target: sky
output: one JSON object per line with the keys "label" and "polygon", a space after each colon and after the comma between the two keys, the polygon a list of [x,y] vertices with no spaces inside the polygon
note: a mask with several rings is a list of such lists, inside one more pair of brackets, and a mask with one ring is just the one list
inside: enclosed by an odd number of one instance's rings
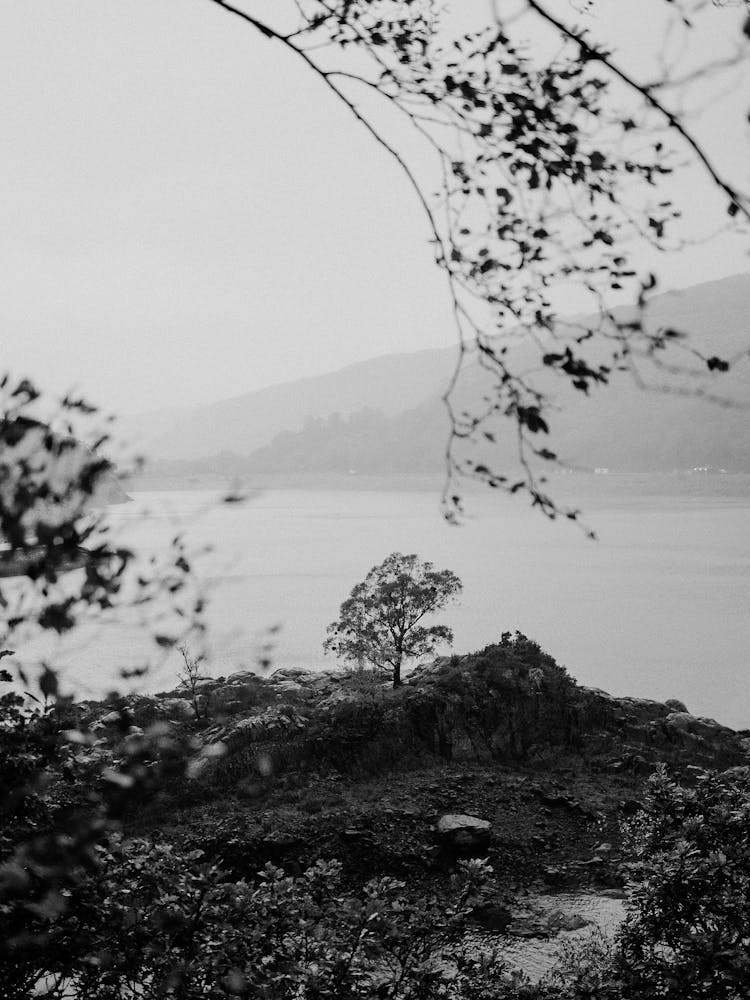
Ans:
{"label": "sky", "polygon": [[[374,355],[451,344],[454,336],[444,279],[435,267],[421,211],[398,169],[300,63],[205,0],[28,0],[0,5],[0,343],[3,368],[32,377],[56,393],[75,387],[106,407],[124,414],[209,402],[279,382],[328,371]],[[747,146],[738,124],[747,92],[736,81],[695,125],[735,176],[747,168]],[[721,241],[680,255],[663,267],[667,284],[678,287],[747,270],[747,258],[738,242]],[[608,28],[625,48],[638,53],[651,0],[597,0],[588,14],[593,30]],[[738,8],[708,6],[704,19],[708,48],[737,31]],[[490,8],[485,0],[461,0],[460,17],[479,24]],[[284,0],[265,1],[246,9],[277,13]],[[579,17],[568,0],[553,0],[558,10]],[[703,204],[695,199],[697,228]]]}

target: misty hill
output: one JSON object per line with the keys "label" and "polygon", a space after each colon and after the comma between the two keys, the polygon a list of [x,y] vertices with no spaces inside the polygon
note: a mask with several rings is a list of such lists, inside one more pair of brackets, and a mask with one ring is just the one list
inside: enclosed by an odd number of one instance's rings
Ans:
{"label": "misty hill", "polygon": [[[632,388],[611,399],[604,395],[592,402],[571,401],[571,412],[559,417],[560,428],[552,440],[564,462],[584,468],[607,467],[614,471],[659,471],[709,466],[734,471],[750,471],[750,434],[747,427],[749,412],[718,407],[699,399],[647,396]],[[337,415],[309,420],[301,432],[282,432],[268,445],[245,457],[226,453],[201,463],[201,472],[247,475],[353,473],[369,475],[440,473],[443,463],[449,423],[441,400],[437,396],[418,407],[390,418],[378,410],[363,410],[345,419]],[[494,446],[472,448],[474,460],[492,460],[506,471],[517,464],[511,423]]]}
{"label": "misty hill", "polygon": [[147,450],[153,458],[182,459],[203,457],[227,450],[245,455],[268,443],[280,431],[301,429],[307,417],[326,417],[335,412],[347,415],[366,407],[377,408],[390,415],[400,412],[431,395],[449,377],[455,355],[453,349],[437,349],[377,357],[328,374],[273,386],[237,397],[183,412],[169,429],[149,435],[146,441]]}
{"label": "misty hill", "polygon": [[421,406],[395,416],[388,416],[378,409],[366,408],[345,418],[337,413],[328,417],[308,418],[302,431],[282,431],[267,445],[245,457],[224,455],[209,461],[203,471],[257,475],[299,473],[355,473],[377,475],[383,473],[430,473],[440,470],[441,456],[448,430],[447,415],[438,397]]}
{"label": "misty hill", "polygon": [[[155,456],[190,459],[201,456],[201,462],[174,463],[183,471],[238,473],[358,472],[363,473],[430,472],[441,468],[449,422],[440,398],[455,356],[450,349],[376,358],[324,376],[273,387],[187,413],[171,432],[162,435],[151,449]],[[605,466],[613,469],[644,470],[715,466],[735,470],[750,470],[750,417],[744,407],[721,407],[693,395],[696,388],[750,405],[750,367],[746,358],[727,374],[709,376],[701,362],[696,362],[698,376],[671,382],[677,393],[643,392],[625,373],[614,377],[611,387],[595,390],[590,400],[547,371],[536,380],[560,408],[553,418],[554,447],[564,462],[584,467]],[[694,342],[708,353],[731,358],[750,346],[750,275],[740,275],[657,297],[650,307],[651,323],[690,332]],[[465,370],[457,402],[468,407],[488,389],[485,375],[474,365]],[[512,464],[516,452],[511,426],[500,421],[498,443],[492,451],[496,463]],[[650,382],[667,382],[667,378],[651,372]],[[514,349],[520,358],[528,348],[522,343]],[[622,318],[627,308],[615,310]]]}

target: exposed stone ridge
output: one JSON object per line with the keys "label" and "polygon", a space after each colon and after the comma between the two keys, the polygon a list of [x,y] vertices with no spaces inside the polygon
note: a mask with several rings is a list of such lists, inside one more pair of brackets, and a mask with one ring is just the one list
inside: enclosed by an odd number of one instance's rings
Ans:
{"label": "exposed stone ridge", "polygon": [[[442,657],[413,669],[401,690],[391,691],[387,682],[370,673],[280,668],[265,678],[245,670],[224,678],[207,678],[200,683],[196,702],[205,719],[199,735],[204,742],[225,741],[231,747],[295,742],[300,760],[308,753],[323,764],[342,769],[355,766],[360,757],[388,745],[395,759],[407,761],[410,755],[426,755],[450,761],[537,763],[554,748],[580,755],[601,769],[635,774],[648,773],[658,759],[680,766],[727,767],[747,764],[750,751],[750,732],[738,733],[710,719],[692,715],[681,702],[613,696],[601,690],[577,685],[555,661],[524,636],[504,637],[501,643],[465,656]],[[118,703],[82,704],[83,721],[105,730],[118,724],[120,707],[127,710],[135,727],[166,718],[178,726],[196,720],[191,694],[183,687],[160,695],[127,697]]]}

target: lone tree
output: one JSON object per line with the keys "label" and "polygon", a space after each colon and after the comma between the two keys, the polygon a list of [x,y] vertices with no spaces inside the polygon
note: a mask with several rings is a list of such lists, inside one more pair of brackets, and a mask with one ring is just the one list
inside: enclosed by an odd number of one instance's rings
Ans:
{"label": "lone tree", "polygon": [[401,668],[404,660],[429,654],[441,643],[452,643],[453,631],[445,625],[421,625],[425,617],[443,608],[462,591],[462,583],[451,570],[437,570],[431,562],[423,562],[414,554],[404,555],[394,551],[381,563],[370,570],[364,580],[356,585],[340,608],[339,619],[328,626],[324,649],[344,659],[360,663],[368,661],[378,668],[392,670],[394,688],[401,685]]}

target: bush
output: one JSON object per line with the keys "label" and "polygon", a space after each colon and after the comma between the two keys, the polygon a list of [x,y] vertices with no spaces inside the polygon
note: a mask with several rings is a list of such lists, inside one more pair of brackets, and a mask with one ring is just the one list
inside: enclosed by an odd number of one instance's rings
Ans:
{"label": "bush", "polygon": [[379,669],[356,666],[347,668],[343,672],[341,682],[343,687],[357,693],[365,699],[382,701],[384,694],[384,688],[388,683],[387,673]]}
{"label": "bush", "polygon": [[633,857],[630,911],[622,931],[619,948],[619,971],[627,992],[634,996],[689,1000],[707,997],[726,1000],[746,995],[750,975],[750,784],[746,768],[722,774],[705,774],[694,789],[683,787],[668,778],[663,767],[650,780],[643,810],[633,821],[627,835]]}
{"label": "bush", "polygon": [[472,655],[461,658],[452,657],[448,668],[436,679],[436,685],[439,689],[460,694],[465,692],[467,682],[478,686],[521,691],[531,695],[543,689],[548,694],[557,694],[573,688],[574,684],[564,667],[560,665],[535,642],[516,630],[514,634],[503,632],[500,643],[492,644]]}
{"label": "bush", "polygon": [[17,1000],[30,996],[42,980],[89,1000],[151,1000],[170,995],[186,1000],[239,996],[272,998],[276,1000],[386,997],[392,1000],[476,1000],[483,996],[497,996],[505,971],[498,961],[473,959],[461,944],[472,909],[488,873],[482,862],[466,863],[456,877],[452,902],[413,899],[402,883],[388,878],[373,879],[355,893],[344,888],[338,862],[318,863],[296,878],[268,864],[253,883],[228,881],[216,867],[201,864],[200,851],[182,855],[170,846],[114,839],[97,850],[95,864],[70,892],[50,895],[32,912],[5,912],[1,930],[8,947],[4,982]]}
{"label": "bush", "polygon": [[750,784],[747,767],[723,773],[703,774],[694,788],[685,788],[670,779],[662,766],[649,780],[642,811],[627,825],[626,845],[630,853],[630,893],[627,918],[612,942],[596,937],[569,951],[543,985],[561,1000],[581,1000],[593,997],[610,1000],[737,1000],[748,995],[747,985],[750,980]]}
{"label": "bush", "polygon": [[582,1000],[588,998],[619,1000],[622,994],[614,972],[615,940],[598,929],[582,938],[567,940],[560,946],[557,964],[542,980],[540,987],[543,996],[559,997],[563,1000]]}

